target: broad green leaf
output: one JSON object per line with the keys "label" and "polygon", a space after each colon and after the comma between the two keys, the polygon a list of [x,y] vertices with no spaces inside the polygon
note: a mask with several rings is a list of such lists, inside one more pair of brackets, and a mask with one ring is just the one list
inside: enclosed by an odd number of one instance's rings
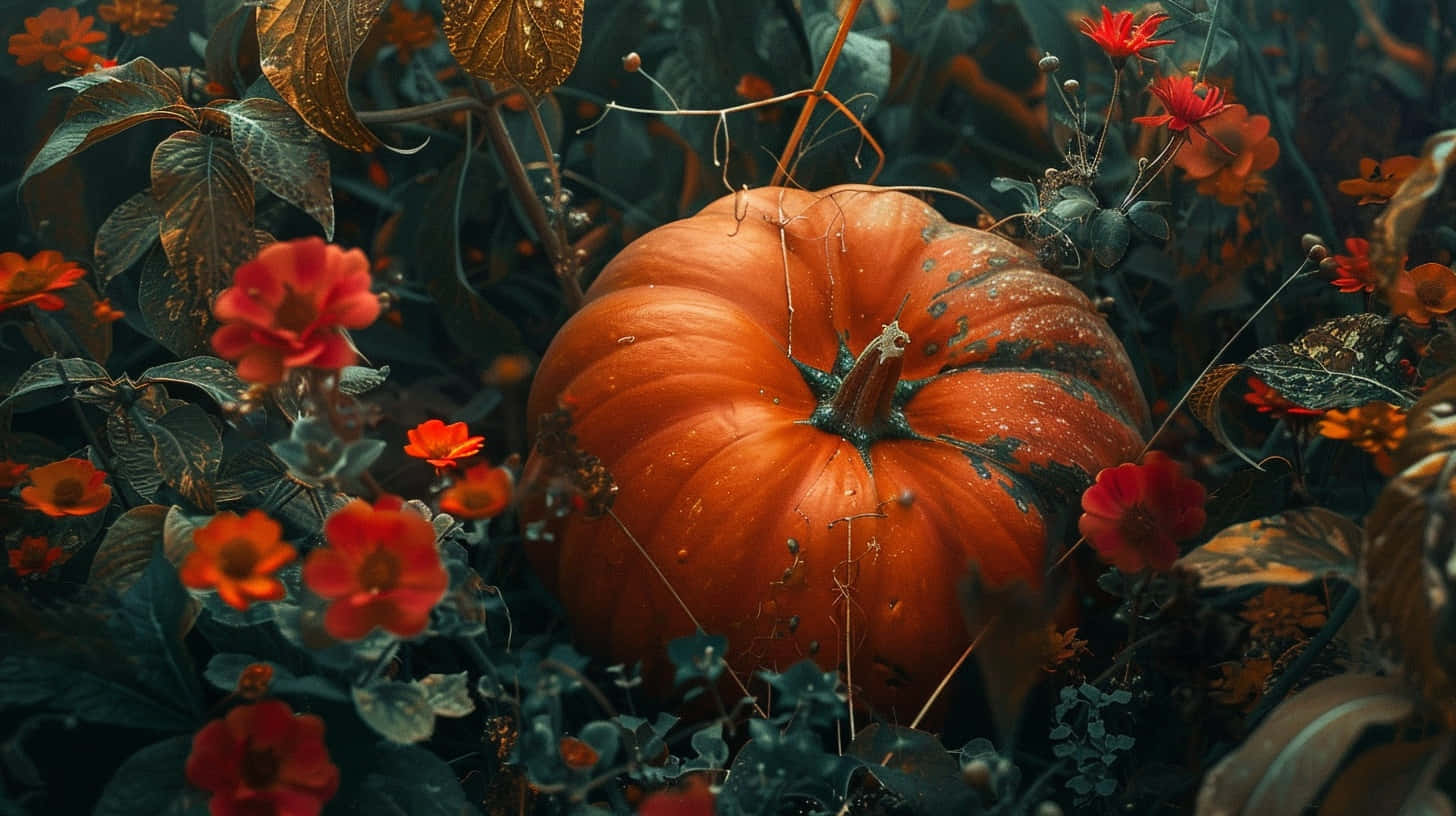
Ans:
{"label": "broad green leaf", "polygon": [[1091,248],[1094,259],[1104,267],[1113,267],[1125,254],[1131,238],[1131,223],[1128,217],[1117,209],[1100,209],[1092,219],[1090,229]]}
{"label": "broad green leaf", "polygon": [[443,28],[451,52],[467,72],[502,86],[520,85],[533,94],[542,94],[563,82],[574,68],[581,49],[584,0],[442,0],[444,15]]}
{"label": "broad green leaf", "polygon": [[435,714],[426,689],[418,684],[387,681],[379,681],[365,688],[355,687],[352,692],[356,710],[363,721],[387,740],[403,744],[424,741],[433,734]]}
{"label": "broad green leaf", "polygon": [[198,717],[202,714],[201,686],[183,640],[195,617],[196,608],[193,600],[180,583],[175,566],[162,553],[159,540],[156,555],[134,585],[122,595],[120,608],[112,621],[118,647],[134,659],[133,671],[142,686]]}
{"label": "broad green leaf", "polygon": [[129,510],[111,524],[92,561],[87,581],[90,586],[122,593],[131,587],[146,568],[163,539],[163,526],[169,508],[163,505],[148,504]]}
{"label": "broad green leaf", "polygon": [[146,189],[132,196],[115,208],[98,229],[94,245],[95,276],[99,287],[104,291],[109,282],[139,261],[160,239],[160,212],[150,190]]}
{"label": "broad green leaf", "polygon": [[106,425],[106,437],[113,454],[113,466],[121,478],[146,501],[152,501],[164,481],[153,456],[154,444],[150,427],[155,420],[168,411],[184,405],[182,401],[168,398],[161,386],[141,390],[135,403],[128,406],[119,404],[108,417]]}
{"label": "broad green leaf", "polygon": [[142,290],[141,308],[157,340],[180,356],[202,350],[213,323],[210,309],[212,300],[230,281],[235,269],[252,258],[257,250],[253,225],[254,183],[240,163],[229,141],[187,130],[173,135],[157,146],[151,161],[152,192],[161,213],[160,235],[171,270],[170,287],[156,292]]}
{"label": "broad green leaf", "polygon": [[65,712],[85,722],[153,730],[180,732],[195,728],[196,720],[180,700],[171,699],[161,690],[142,688],[122,675],[119,666],[76,665],[70,662],[19,654],[0,657],[0,709],[15,706],[28,709]]}
{"label": "broad green leaf", "polygon": [[258,6],[256,28],[263,73],[274,88],[310,127],[334,142],[355,151],[368,151],[380,144],[379,139],[360,122],[348,96],[349,73],[353,59],[388,0],[275,0]]}
{"label": "broad green leaf", "polygon": [[[241,64],[257,65],[259,54],[253,3],[245,5],[238,0],[227,0],[227,5],[208,11],[219,16],[207,25],[210,31],[204,51],[204,63],[207,77],[223,86],[229,96],[243,96],[247,90],[248,78],[241,68]],[[215,1],[209,5],[219,5]]]}
{"label": "broad green leaf", "polygon": [[976,811],[976,793],[961,777],[960,764],[934,735],[913,729],[875,723],[863,729],[854,739],[845,753],[863,761],[870,774],[888,789],[898,794],[912,811],[919,814],[954,813],[971,813]]}
{"label": "broad green leaf", "polygon": [[0,401],[0,409],[7,406],[17,411],[27,411],[53,404],[68,398],[78,386],[101,382],[110,382],[111,378],[101,365],[83,358],[56,358],[48,357],[37,361],[19,378],[4,399]]}
{"label": "broad green leaf", "polygon": [[323,227],[327,239],[332,240],[334,225],[334,207],[328,157],[324,143],[287,105],[267,98],[250,98],[219,106],[230,118],[232,129],[232,143],[238,158],[253,179],[286,201],[300,208]]}
{"label": "broad green leaf", "polygon": [[143,814],[158,816],[206,816],[209,812],[209,793],[189,784],[185,775],[185,766],[192,749],[192,735],[179,735],[142,749],[121,764],[103,790],[92,816],[139,816]]}
{"label": "broad green leaf", "polygon": [[152,440],[155,466],[165,482],[198,507],[210,512],[214,507],[212,488],[221,459],[222,448],[220,434],[205,411],[197,405],[187,404],[168,412],[154,422],[145,423]]}
{"label": "broad green leaf", "polygon": [[218,358],[209,356],[198,356],[154,366],[144,371],[141,376],[141,381],[161,381],[178,383],[196,387],[220,404],[239,401],[250,386],[237,376],[235,366]]}
{"label": "broad green leaf", "polygon": [[1348,408],[1374,401],[1388,402],[1407,407],[1414,401],[1402,391],[1404,377],[1400,372],[1398,361],[1408,355],[1394,322],[1377,314],[1366,313],[1329,319],[1305,332],[1293,342],[1258,349],[1242,364],[1284,397],[1303,407],[1314,409]]}
{"label": "broad green leaf", "polygon": [[[851,31],[845,40],[828,83],[828,90],[844,102],[859,94],[870,94],[853,105],[856,114],[866,118],[889,93],[891,66],[889,41],[858,31]],[[837,4],[826,0],[807,0],[802,5],[802,16],[816,70],[824,61],[840,27],[840,18],[836,10]]]}
{"label": "broad green leaf", "polygon": [[1363,534],[1357,525],[1337,513],[1317,507],[1292,510],[1226,528],[1204,544],[1179,559],[1178,565],[1199,574],[1204,587],[1238,587],[1253,584],[1273,584],[1296,585],[1324,577],[1354,580],[1356,560]]}
{"label": "broad green leaf", "polygon": [[431,674],[413,682],[425,691],[427,701],[436,715],[454,718],[466,716],[474,710],[474,703],[469,694],[468,677],[466,671],[452,674]]}
{"label": "broad green leaf", "polygon": [[374,770],[364,778],[356,804],[358,816],[460,816],[473,811],[453,769],[433,752],[413,746],[402,746],[383,743],[370,749],[375,761]]}

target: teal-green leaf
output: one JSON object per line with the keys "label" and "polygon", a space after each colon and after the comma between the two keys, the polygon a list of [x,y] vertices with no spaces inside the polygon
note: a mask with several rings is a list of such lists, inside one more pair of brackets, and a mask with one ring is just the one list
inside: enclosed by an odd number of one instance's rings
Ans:
{"label": "teal-green leaf", "polygon": [[364,722],[386,739],[398,743],[405,744],[423,741],[433,735],[435,713],[425,689],[418,684],[387,681],[379,681],[367,687],[354,687],[352,693],[356,710]]}
{"label": "teal-green leaf", "polygon": [[115,772],[102,792],[92,816],[205,816],[209,811],[209,793],[191,786],[185,776],[185,766],[192,747],[192,735],[180,735],[143,748],[124,762]]}
{"label": "teal-green leaf", "polygon": [[219,106],[230,119],[232,127],[232,144],[238,158],[253,179],[283,199],[303,210],[323,227],[327,239],[332,240],[334,227],[334,206],[328,156],[323,140],[285,103],[265,98],[249,98]]}

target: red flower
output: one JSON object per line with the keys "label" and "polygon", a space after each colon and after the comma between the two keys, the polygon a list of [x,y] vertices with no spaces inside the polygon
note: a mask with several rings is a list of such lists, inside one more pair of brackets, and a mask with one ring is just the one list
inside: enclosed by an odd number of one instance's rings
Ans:
{"label": "red flower", "polygon": [[90,515],[106,508],[112,496],[111,487],[105,483],[106,473],[95,468],[87,459],[69,458],[64,460],[33,469],[29,473],[30,485],[21,489],[21,498],[30,507],[53,517]]}
{"label": "red flower", "polygon": [[1346,195],[1359,196],[1358,205],[1387,202],[1410,175],[1420,168],[1424,160],[1414,155],[1401,155],[1379,161],[1368,157],[1359,160],[1360,176],[1338,182],[1338,190]]}
{"label": "red flower", "polygon": [[401,637],[413,637],[425,630],[431,609],[444,597],[449,580],[437,549],[434,530],[430,522],[404,506],[397,497],[388,496],[378,499],[373,506],[356,499],[330,516],[323,528],[329,545],[310,552],[303,571],[304,582],[318,595],[332,601],[325,614],[324,629],[338,640],[360,640],[377,627]]}
{"label": "red flower", "polygon": [[60,253],[52,250],[46,250],[38,253],[28,260],[16,252],[0,253],[0,312],[33,302],[38,310],[57,311],[65,307],[64,301],[52,292],[72,286],[84,276],[84,270],[72,263],[65,261]]}
{"label": "red flower", "polygon": [[0,461],[0,490],[8,490],[21,483],[25,474],[29,469],[30,464],[4,459]]}
{"label": "red flower", "polygon": [[1215,86],[1208,86],[1206,95],[1201,97],[1196,93],[1194,79],[1185,75],[1158,78],[1151,87],[1151,91],[1161,101],[1167,112],[1161,115],[1135,117],[1133,121],[1143,125],[1155,127],[1165,125],[1173,132],[1182,132],[1220,113],[1227,107],[1223,101],[1223,91]]}
{"label": "red flower", "polygon": [[282,526],[258,509],[252,509],[243,518],[232,512],[220,512],[193,534],[194,548],[179,567],[179,578],[184,585],[196,589],[217,589],[220,599],[236,609],[245,611],[253,601],[276,601],[286,596],[284,585],[272,574],[280,567],[294,560],[298,554],[295,548],[281,540]]}
{"label": "red flower", "polygon": [[1148,49],[1173,44],[1173,40],[1151,40],[1161,23],[1169,19],[1168,15],[1161,13],[1152,14],[1139,24],[1134,24],[1134,14],[1128,11],[1110,12],[1104,4],[1101,8],[1102,20],[1098,22],[1089,17],[1082,19],[1081,26],[1083,33],[1097,43],[1112,60],[1115,66],[1121,67],[1129,56],[1151,61],[1150,57],[1145,56],[1142,52]]}
{"label": "red flower", "polygon": [[24,537],[17,546],[9,550],[9,565],[11,570],[22,577],[34,574],[43,574],[65,559],[66,554],[60,547],[50,546],[48,539],[44,537]]}
{"label": "red flower", "polygon": [[1331,282],[1342,292],[1348,293],[1363,292],[1373,292],[1377,284],[1376,274],[1372,268],[1369,256],[1369,241],[1362,238],[1347,238],[1344,243],[1350,255],[1335,254],[1334,258],[1338,269],[1338,276]]}
{"label": "red flower", "polygon": [[712,816],[715,812],[715,796],[708,785],[699,777],[694,777],[688,784],[678,791],[659,791],[645,798],[641,803],[637,812],[638,816]]}
{"label": "red flower", "polygon": [[480,436],[468,436],[468,426],[463,421],[447,425],[437,419],[429,419],[406,433],[411,443],[404,447],[404,452],[411,456],[424,459],[437,468],[445,468],[455,465],[458,460],[473,456],[480,451],[484,438]]}
{"label": "red flower", "polygon": [[1151,452],[1141,465],[1128,463],[1102,470],[1082,497],[1083,514],[1079,522],[1080,532],[1105,560],[1125,572],[1135,572],[1150,567],[1156,570],[1168,570],[1179,556],[1177,542],[1198,533],[1206,519],[1204,508],[1205,490],[1200,483],[1185,476],[1179,464],[1158,452]]}
{"label": "red flower", "polygon": [[214,816],[316,816],[339,787],[339,769],[331,762],[324,740],[324,722],[316,715],[296,715],[283,701],[271,700],[234,708],[223,718],[212,721],[195,734],[185,766],[186,779],[194,786],[211,793],[210,813]]}
{"label": "red flower", "polygon": [[492,518],[502,512],[509,504],[513,496],[514,482],[511,472],[503,467],[490,467],[484,464],[471,467],[462,478],[441,494],[440,510],[458,518],[475,520]]}
{"label": "red flower", "polygon": [[1174,155],[1173,163],[1185,170],[1188,178],[1199,180],[1198,193],[1213,197],[1221,203],[1230,206],[1239,206],[1246,198],[1248,193],[1261,190],[1268,184],[1260,174],[1271,167],[1278,159],[1280,151],[1278,141],[1268,136],[1271,124],[1266,116],[1249,114],[1244,105],[1227,105],[1222,112],[1189,135],[1189,144]]}
{"label": "red flower", "polygon": [[362,252],[325,243],[318,237],[269,244],[253,260],[237,268],[233,286],[222,291],[213,306],[214,315],[225,324],[212,337],[213,348],[224,358],[238,362],[238,375],[251,383],[278,384],[287,370],[305,366],[335,370],[356,361],[356,352],[340,329],[357,329],[369,326],[380,312],[379,298],[370,292],[370,264]]}
{"label": "red flower", "polygon": [[1321,416],[1325,411],[1307,408],[1298,405],[1284,397],[1257,377],[1250,377],[1248,381],[1250,391],[1244,394],[1243,399],[1246,403],[1256,406],[1259,412],[1270,414],[1278,420],[1294,416]]}
{"label": "red flower", "polygon": [[106,40],[106,32],[90,30],[95,18],[91,16],[81,17],[75,8],[45,8],[38,16],[24,18],[24,32],[11,34],[7,51],[16,57],[17,64],[23,66],[40,61],[45,70],[55,72],[64,70],[71,64],[65,54],[69,49]]}

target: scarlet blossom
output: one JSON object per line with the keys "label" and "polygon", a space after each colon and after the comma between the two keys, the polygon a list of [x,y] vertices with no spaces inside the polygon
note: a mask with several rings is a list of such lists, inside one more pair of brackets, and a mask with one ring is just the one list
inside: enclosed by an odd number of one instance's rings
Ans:
{"label": "scarlet blossom", "polygon": [[1198,533],[1206,519],[1204,504],[1206,493],[1202,484],[1186,476],[1178,463],[1158,452],[1151,452],[1141,464],[1127,463],[1100,471],[1094,483],[1082,495],[1083,514],[1078,522],[1080,531],[1102,558],[1125,572],[1136,572],[1146,568],[1162,571],[1171,568],[1178,557],[1178,542]]}
{"label": "scarlet blossom", "polygon": [[1337,254],[1333,256],[1337,265],[1338,275],[1332,282],[1341,292],[1349,293],[1364,292],[1369,293],[1375,290],[1377,283],[1376,275],[1371,265],[1369,254],[1369,240],[1352,237],[1346,239],[1344,244],[1350,254]]}
{"label": "scarlet blossom", "polygon": [[1316,431],[1324,437],[1345,440],[1371,455],[1377,471],[1386,476],[1394,475],[1394,465],[1391,455],[1406,435],[1406,413],[1402,408],[1390,403],[1377,401],[1346,410],[1332,409],[1325,412],[1324,417],[1316,426]]}
{"label": "scarlet blossom", "polygon": [[275,699],[235,707],[225,717],[211,721],[195,734],[185,766],[185,775],[189,783],[212,794],[209,804],[211,816],[316,816],[339,789],[339,769],[332,763],[324,739],[324,721],[316,715],[296,715],[287,703]]}
{"label": "scarlet blossom", "polygon": [[30,464],[8,460],[0,460],[0,490],[9,490],[22,482],[25,474],[29,470]]}
{"label": "scarlet blossom", "polygon": [[1323,410],[1306,408],[1290,401],[1257,377],[1250,377],[1248,383],[1250,390],[1243,395],[1244,402],[1255,406],[1258,412],[1272,415],[1275,419],[1285,419],[1293,417],[1302,417],[1319,416],[1323,414]]}
{"label": "scarlet blossom", "polygon": [[232,512],[220,512],[193,533],[194,548],[179,567],[179,578],[184,585],[194,589],[216,589],[220,598],[231,607],[245,611],[253,601],[276,601],[286,596],[285,587],[272,573],[297,557],[296,548],[281,540],[282,526],[259,509],[251,509],[243,518]]}
{"label": "scarlet blossom", "polygon": [[1222,113],[1226,108],[1223,98],[1223,91],[1215,86],[1208,86],[1205,96],[1198,96],[1193,78],[1185,75],[1177,75],[1158,78],[1149,90],[1163,103],[1166,113],[1159,115],[1135,117],[1133,121],[1146,126],[1156,127],[1166,125],[1171,132],[1180,133]]}
{"label": "scarlet blossom", "polygon": [[676,791],[660,791],[647,796],[640,804],[637,811],[638,816],[713,816],[715,812],[715,796],[708,784],[696,776],[686,787]]}
{"label": "scarlet blossom", "polygon": [[112,489],[105,481],[107,475],[84,459],[70,458],[34,469],[29,472],[30,485],[21,489],[21,498],[30,507],[52,517],[91,515],[106,508],[111,501]]}
{"label": "scarlet blossom", "polygon": [[28,259],[16,252],[0,253],[0,312],[31,303],[43,311],[57,311],[64,308],[65,302],[53,292],[72,286],[84,276],[84,269],[65,260],[60,253],[52,250],[44,250]]}
{"label": "scarlet blossom", "polygon": [[1427,325],[1438,315],[1445,315],[1456,309],[1456,272],[1446,265],[1435,263],[1426,263],[1411,269],[1402,271],[1387,294],[1393,313],[1403,316],[1420,325]]}
{"label": "scarlet blossom", "polygon": [[1152,61],[1142,52],[1152,48],[1173,44],[1174,40],[1152,40],[1160,25],[1169,18],[1167,14],[1153,13],[1140,23],[1135,23],[1133,13],[1128,11],[1110,12],[1104,4],[1101,8],[1102,20],[1097,22],[1092,17],[1083,18],[1080,26],[1083,33],[1097,43],[1117,67],[1121,67],[1129,57]]}
{"label": "scarlet blossom", "polygon": [[92,16],[81,17],[75,8],[46,8],[37,16],[24,18],[25,31],[10,35],[8,52],[16,57],[17,64],[23,66],[39,62],[46,71],[59,72],[72,64],[65,55],[67,51],[78,46],[83,47],[107,39],[104,32],[91,30],[94,20]]}
{"label": "scarlet blossom", "polygon": [[165,27],[174,19],[178,6],[159,0],[110,0],[97,7],[97,14],[106,22],[118,25],[123,32],[132,36],[141,36],[157,28]]}
{"label": "scarlet blossom", "polygon": [[84,75],[108,68],[116,67],[117,60],[99,55],[82,46],[74,46],[65,50],[62,55],[68,63],[60,69],[60,73],[68,75]]}
{"label": "scarlet blossom", "polygon": [[93,305],[92,310],[93,319],[102,324],[110,323],[119,320],[125,316],[125,312],[117,309],[113,307],[108,299],[102,299]]}
{"label": "scarlet blossom", "polygon": [[512,474],[507,468],[481,464],[472,467],[466,471],[463,477],[442,493],[440,501],[440,510],[462,519],[478,520],[491,518],[501,513],[509,505],[513,495],[514,481]]}
{"label": "scarlet blossom", "polygon": [[1293,639],[1303,637],[1305,629],[1313,629],[1323,626],[1326,622],[1324,606],[1319,600],[1307,594],[1292,591],[1285,587],[1273,586],[1267,588],[1259,595],[1248,600],[1238,616],[1250,624],[1250,634],[1256,638],[1270,638]]}
{"label": "scarlet blossom", "polygon": [[1356,205],[1388,202],[1400,186],[1422,163],[1422,159],[1412,155],[1401,155],[1378,161],[1372,158],[1362,158],[1359,163],[1360,175],[1355,178],[1343,180],[1338,183],[1338,190],[1347,195],[1360,197]]}
{"label": "scarlet blossom", "polygon": [[1260,174],[1274,165],[1280,154],[1279,142],[1269,136],[1270,120],[1262,114],[1250,115],[1245,105],[1227,105],[1221,113],[1203,123],[1202,128],[1189,133],[1189,142],[1174,156],[1173,163],[1183,169],[1189,179],[1199,180],[1198,192],[1229,206],[1237,206],[1245,201],[1249,193],[1261,191],[1267,185]]}
{"label": "scarlet blossom", "polygon": [[213,314],[225,324],[214,333],[211,346],[224,358],[238,362],[238,375],[246,381],[263,384],[277,384],[288,370],[303,367],[338,369],[356,362],[357,355],[341,329],[360,329],[371,325],[381,312],[378,298],[370,290],[371,280],[368,260],[360,250],[346,250],[313,237],[269,244],[255,259],[237,268],[232,287],[223,290],[213,305]]}
{"label": "scarlet blossom", "polygon": [[311,552],[304,566],[303,580],[318,595],[331,601],[325,613],[324,627],[330,636],[343,641],[360,640],[378,627],[400,637],[412,637],[425,631],[431,610],[445,595],[449,578],[440,558],[432,525],[393,496],[383,496],[372,505],[356,499],[327,518],[324,531],[328,544]]}
{"label": "scarlet blossom", "polygon": [[429,419],[406,433],[410,443],[404,447],[404,452],[413,457],[425,459],[437,468],[446,468],[457,464],[459,460],[476,455],[481,449],[483,436],[468,436],[468,425],[462,421],[447,425],[439,419]]}
{"label": "scarlet blossom", "polygon": [[429,47],[436,39],[436,24],[434,19],[429,13],[412,11],[396,0],[388,9],[385,22],[385,39],[397,48],[397,61],[402,64],[409,62],[415,52]]}
{"label": "scarlet blossom", "polygon": [[58,546],[51,546],[46,537],[23,537],[19,543],[8,551],[9,568],[17,575],[23,577],[34,574],[43,574],[65,559],[67,553]]}

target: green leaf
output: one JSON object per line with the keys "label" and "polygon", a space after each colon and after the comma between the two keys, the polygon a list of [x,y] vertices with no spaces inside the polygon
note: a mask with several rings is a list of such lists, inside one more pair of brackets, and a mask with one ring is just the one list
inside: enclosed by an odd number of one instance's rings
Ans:
{"label": "green leaf", "polygon": [[192,735],[183,735],[170,738],[142,749],[125,761],[115,772],[104,788],[92,816],[205,816],[209,811],[210,794],[191,786],[186,779],[184,769],[192,748]]}
{"label": "green leaf", "polygon": [[327,240],[332,240],[334,227],[334,208],[328,156],[324,143],[287,104],[266,98],[250,98],[222,105],[219,109],[228,114],[232,127],[232,144],[239,160],[255,180],[286,201],[300,208],[322,226]]}
{"label": "green leaf", "polygon": [[993,190],[999,192],[1015,192],[1021,200],[1024,212],[1037,212],[1041,209],[1038,189],[1035,185],[1029,182],[1003,177],[996,177],[991,180],[990,185]]}
{"label": "green leaf", "polygon": [[149,189],[136,193],[116,207],[98,229],[94,245],[95,276],[98,287],[104,291],[109,282],[135,264],[160,240],[160,213]]}
{"label": "green leaf", "polygon": [[270,693],[285,696],[298,695],[346,703],[350,699],[343,686],[318,675],[296,675],[286,667],[275,662],[258,659],[248,654],[222,653],[213,656],[205,671],[205,679],[219,690],[230,692],[236,689],[239,677],[248,666],[258,663],[264,663],[270,666],[273,672],[269,687]]}
{"label": "green leaf", "polygon": [[113,620],[118,640],[117,646],[136,659],[134,670],[139,681],[149,690],[178,705],[185,705],[189,714],[196,718],[202,714],[201,691],[192,662],[182,639],[194,616],[193,600],[179,581],[176,569],[161,552],[159,543],[158,552],[133,586],[122,596],[120,608]]}
{"label": "green leaf", "polygon": [[1385,401],[1407,408],[1414,400],[1401,390],[1406,385],[1397,363],[1406,353],[1395,323],[1377,314],[1366,313],[1329,319],[1307,331],[1293,342],[1258,349],[1242,364],[1284,397],[1303,407],[1313,409],[1350,408],[1374,401]]}
{"label": "green leaf", "polygon": [[61,711],[86,722],[142,729],[175,732],[187,731],[195,727],[196,719],[192,713],[158,690],[139,687],[121,676],[119,667],[80,666],[59,660],[26,655],[8,655],[0,660],[0,706]]}
{"label": "green leaf", "polygon": [[151,163],[152,192],[161,213],[160,236],[171,271],[160,287],[144,275],[140,307],[156,339],[175,353],[184,356],[204,349],[214,323],[211,314],[211,301],[230,281],[235,269],[255,256],[257,244],[253,221],[254,196],[253,181],[239,161],[230,142],[191,130],[174,134],[155,148]]}
{"label": "green leaf", "polygon": [[0,401],[0,409],[9,406],[12,410],[24,412],[47,406],[62,401],[72,395],[78,386],[102,382],[110,383],[111,379],[104,367],[90,360],[82,358],[44,358],[35,362],[17,380],[4,399]]}
{"label": "green leaf", "polygon": [[91,563],[87,582],[90,586],[120,594],[129,589],[146,569],[163,538],[163,527],[169,508],[163,505],[147,504],[127,511],[111,524]]}
{"label": "green leaf", "polygon": [[370,750],[376,761],[374,770],[363,780],[362,789],[350,812],[365,816],[459,816],[474,812],[452,768],[432,752],[413,746],[399,746],[383,743]]}
{"label": "green leaf", "polygon": [[[854,110],[866,120],[888,95],[890,88],[891,63],[889,42],[859,31],[851,31],[845,40],[828,83],[828,90],[844,102],[859,94],[871,95],[855,101]],[[815,67],[823,63],[840,27],[840,21],[833,4],[827,0],[804,0],[801,7],[804,25]],[[860,114],[862,101],[871,103]]]}
{"label": "green leaf", "polygon": [[1132,224],[1140,231],[1158,240],[1168,240],[1171,234],[1168,222],[1161,214],[1153,211],[1152,207],[1157,206],[1158,202],[1139,201],[1131,206],[1128,210],[1127,215]]}
{"label": "green leaf", "polygon": [[417,684],[388,681],[381,681],[364,688],[356,687],[351,690],[356,710],[364,722],[386,739],[403,744],[423,741],[433,735],[435,713],[425,688]]}
{"label": "green leaf", "polygon": [[694,732],[690,743],[699,756],[685,763],[685,770],[716,769],[725,767],[729,757],[729,747],[722,736],[723,723],[719,720]]}
{"label": "green leaf", "polygon": [[365,366],[347,366],[340,372],[339,387],[342,392],[351,395],[359,395],[373,390],[383,384],[387,379],[390,373],[390,367],[386,365],[376,369]]}
{"label": "green leaf", "polygon": [[197,356],[186,359],[154,366],[144,371],[141,376],[141,381],[162,381],[179,383],[199,388],[215,400],[219,405],[240,400],[248,389],[248,384],[239,378],[233,365],[218,358],[209,356]]}
{"label": "green leaf", "polygon": [[1125,254],[1131,238],[1131,230],[1129,218],[1117,209],[1102,209],[1092,218],[1090,238],[1093,257],[1102,266],[1111,267],[1117,264]]}
{"label": "green leaf", "polygon": [[[195,112],[187,105],[175,83],[145,84],[118,78],[120,74],[95,79],[71,102],[64,119],[50,135],[21,177],[22,186],[34,176],[47,170],[74,154],[143,122],[168,118],[195,128],[198,124]],[[144,58],[138,58],[127,65],[137,77],[157,75],[165,78],[160,69]],[[67,87],[78,87],[77,79]]]}
{"label": "green leaf", "polygon": [[431,674],[413,682],[425,691],[427,701],[435,715],[453,718],[466,716],[474,711],[474,703],[469,693],[468,680],[468,673],[463,671],[455,674]]}
{"label": "green leaf", "polygon": [[155,467],[166,483],[200,508],[210,511],[215,507],[212,489],[221,459],[222,448],[220,434],[205,411],[197,405],[187,404],[170,411],[154,422],[145,423],[145,428],[152,438]]}

